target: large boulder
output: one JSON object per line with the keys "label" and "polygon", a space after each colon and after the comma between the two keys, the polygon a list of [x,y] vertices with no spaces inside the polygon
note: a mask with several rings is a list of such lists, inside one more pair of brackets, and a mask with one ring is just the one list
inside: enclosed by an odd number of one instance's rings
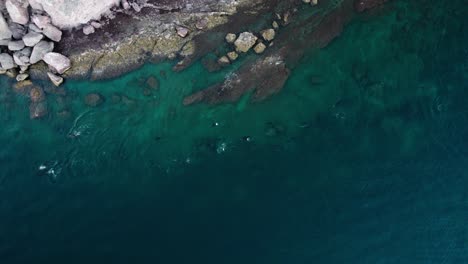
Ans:
{"label": "large boulder", "polygon": [[8,25],[5,20],[1,12],[0,13],[0,39],[10,39],[12,37],[12,33],[8,26]]}
{"label": "large boulder", "polygon": [[62,36],[62,31],[60,30],[56,27],[50,24],[48,24],[43,28],[43,32],[42,33],[47,37],[53,41],[58,42],[61,40]]}
{"label": "large boulder", "polygon": [[49,66],[50,67],[57,72],[57,73],[62,74],[66,71],[71,67],[71,63],[69,59],[63,55],[55,52],[50,52],[46,54],[45,54],[43,58],[44,62],[46,62]]}
{"label": "large boulder", "polygon": [[15,67],[15,62],[14,64],[13,58],[12,56],[6,53],[2,53],[1,55],[0,53],[0,64],[2,68],[6,70],[11,69]]}
{"label": "large boulder", "polygon": [[53,24],[61,28],[70,28],[79,26],[87,23],[92,20],[99,20],[101,15],[109,11],[114,6],[118,6],[121,0],[33,0],[42,7],[52,19]]}
{"label": "large boulder", "polygon": [[23,49],[14,53],[13,55],[14,61],[17,65],[22,66],[28,66],[30,61],[30,57],[32,50],[30,47],[27,47]]}
{"label": "large boulder", "polygon": [[24,42],[21,40],[17,40],[19,41],[10,41],[8,45],[8,49],[11,51],[17,51],[22,50],[25,46]]}
{"label": "large boulder", "polygon": [[250,32],[244,32],[239,35],[239,37],[235,40],[234,44],[238,52],[248,52],[255,44],[258,38],[252,33]]}
{"label": "large boulder", "polygon": [[24,36],[23,39],[24,44],[29,47],[32,47],[39,43],[43,38],[44,37],[42,34],[34,32],[30,32]]}
{"label": "large boulder", "polygon": [[19,24],[26,25],[29,21],[29,15],[27,7],[29,6],[29,2],[22,0],[6,0],[5,5],[9,15],[12,21]]}
{"label": "large boulder", "polygon": [[34,46],[30,59],[30,63],[33,64],[37,63],[38,62],[43,59],[44,55],[48,53],[53,51],[54,47],[54,43],[52,42],[41,40],[38,44]]}
{"label": "large boulder", "polygon": [[51,24],[51,20],[48,16],[40,15],[33,15],[31,19],[34,24],[39,28],[42,29],[46,27],[47,25]]}

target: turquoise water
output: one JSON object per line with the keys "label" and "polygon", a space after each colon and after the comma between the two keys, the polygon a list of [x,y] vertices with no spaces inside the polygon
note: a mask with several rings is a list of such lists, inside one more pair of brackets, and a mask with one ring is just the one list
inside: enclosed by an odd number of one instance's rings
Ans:
{"label": "turquoise water", "polygon": [[[468,177],[467,173],[468,97],[468,11],[463,0],[446,3],[420,0],[393,2],[375,14],[357,17],[331,45],[319,51],[310,51],[301,59],[281,93],[263,102],[251,104],[247,95],[235,104],[182,106],[183,97],[220,80],[233,69],[214,74],[206,72],[200,62],[180,73],[171,72],[172,63],[150,65],[115,80],[99,82],[66,81],[67,96],[48,95],[49,116],[41,120],[30,120],[27,99],[12,91],[10,81],[2,77],[0,92],[0,263],[381,263],[468,263]],[[107,100],[98,108],[85,107],[83,101],[84,94],[99,91]],[[159,89],[145,95],[141,81],[155,75],[160,83]]]}

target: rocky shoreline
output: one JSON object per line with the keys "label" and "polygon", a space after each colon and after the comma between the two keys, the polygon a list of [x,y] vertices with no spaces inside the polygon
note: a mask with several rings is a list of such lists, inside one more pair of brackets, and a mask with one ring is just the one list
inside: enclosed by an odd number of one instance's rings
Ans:
{"label": "rocky shoreline", "polygon": [[[302,56],[304,51],[313,48],[323,48],[341,33],[345,25],[358,13],[371,10],[384,4],[388,0],[254,0],[228,0],[224,1],[206,0],[141,0],[127,1],[123,0],[99,20],[92,20],[73,28],[63,28],[53,47],[48,46],[56,36],[43,33],[47,41],[41,40],[34,45],[44,47],[45,51],[27,69],[29,76],[21,77],[22,73],[9,75],[19,81],[15,86],[16,90],[31,97],[31,118],[39,118],[46,115],[45,96],[36,96],[43,94],[43,89],[35,85],[26,78],[49,80],[57,86],[66,78],[100,80],[117,77],[141,66],[147,62],[158,62],[169,59],[177,62],[174,67],[175,71],[182,70],[203,57],[202,63],[209,71],[215,71],[228,66],[241,56],[245,56],[238,70],[227,76],[223,82],[190,95],[184,99],[183,104],[207,103],[212,104],[237,101],[244,94],[253,91],[252,101],[261,101],[280,91],[289,77],[290,70]],[[33,16],[48,14],[32,10],[31,21],[43,30],[54,18],[42,21]],[[216,54],[217,58],[207,58],[203,56],[209,53]],[[38,1],[63,1],[61,0],[28,0],[33,2]],[[244,53],[257,53],[246,57]],[[22,35],[24,44],[28,41]],[[27,0],[8,0],[9,2]]]}

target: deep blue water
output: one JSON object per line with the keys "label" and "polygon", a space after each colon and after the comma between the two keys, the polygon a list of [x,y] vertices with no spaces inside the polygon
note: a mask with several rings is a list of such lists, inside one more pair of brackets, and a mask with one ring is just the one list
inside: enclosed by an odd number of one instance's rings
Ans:
{"label": "deep blue water", "polygon": [[[2,79],[0,114],[0,263],[328,263],[468,263],[468,80],[468,26],[466,1],[438,2],[420,0],[416,1],[394,1],[377,15],[357,17],[336,41],[321,51],[308,53],[294,70],[284,90],[273,98],[258,104],[241,103],[228,105],[183,107],[180,102],[189,91],[201,88],[220,76],[206,73],[199,63],[182,73],[171,73],[169,64],[151,65],[115,80],[102,82],[68,81],[65,87],[71,94],[69,106],[73,116],[70,120],[60,120],[54,113],[60,106],[51,95],[51,115],[43,120],[29,120],[26,99],[11,92],[8,80]],[[97,90],[109,99],[114,91],[125,93],[137,103],[129,105],[113,105],[110,99],[99,109],[87,109],[80,99],[85,93]],[[167,79],[161,78],[160,92],[146,99],[132,80],[162,70],[167,70]],[[82,136],[71,140],[66,134],[74,130],[82,132]],[[39,165],[46,165],[49,171],[38,171]],[[247,135],[253,137],[250,143],[242,139]],[[200,82],[187,84],[194,77]],[[212,122],[220,122],[220,127],[213,127]],[[322,81],[318,84],[314,81],[318,75]],[[219,151],[224,142],[227,150]]]}

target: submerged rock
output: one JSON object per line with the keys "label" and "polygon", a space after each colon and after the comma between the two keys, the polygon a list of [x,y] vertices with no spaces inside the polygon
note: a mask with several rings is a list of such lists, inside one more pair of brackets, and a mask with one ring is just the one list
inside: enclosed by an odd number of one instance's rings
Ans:
{"label": "submerged rock", "polygon": [[63,55],[55,52],[50,52],[46,54],[45,54],[43,58],[44,62],[46,62],[49,66],[50,67],[57,72],[57,73],[62,74],[66,71],[71,67],[71,63],[69,59]]}
{"label": "submerged rock", "polygon": [[35,86],[33,87],[32,87],[29,94],[30,96],[30,100],[33,102],[40,102],[45,100],[46,99],[45,94],[42,88],[38,87],[39,86]]}
{"label": "submerged rock", "polygon": [[157,90],[159,87],[159,83],[157,79],[153,76],[151,76],[146,80],[145,84],[150,88],[154,90]]}
{"label": "submerged rock", "polygon": [[48,110],[47,103],[44,101],[40,102],[31,102],[29,107],[30,113],[30,118],[33,119],[39,119],[44,117],[48,115]]}
{"label": "submerged rock", "polygon": [[85,104],[92,107],[97,107],[104,103],[104,98],[101,94],[97,93],[90,93],[85,96]]}
{"label": "submerged rock", "polygon": [[258,38],[252,33],[250,32],[244,32],[239,35],[239,37],[235,40],[234,44],[238,52],[248,52],[255,44]]}

